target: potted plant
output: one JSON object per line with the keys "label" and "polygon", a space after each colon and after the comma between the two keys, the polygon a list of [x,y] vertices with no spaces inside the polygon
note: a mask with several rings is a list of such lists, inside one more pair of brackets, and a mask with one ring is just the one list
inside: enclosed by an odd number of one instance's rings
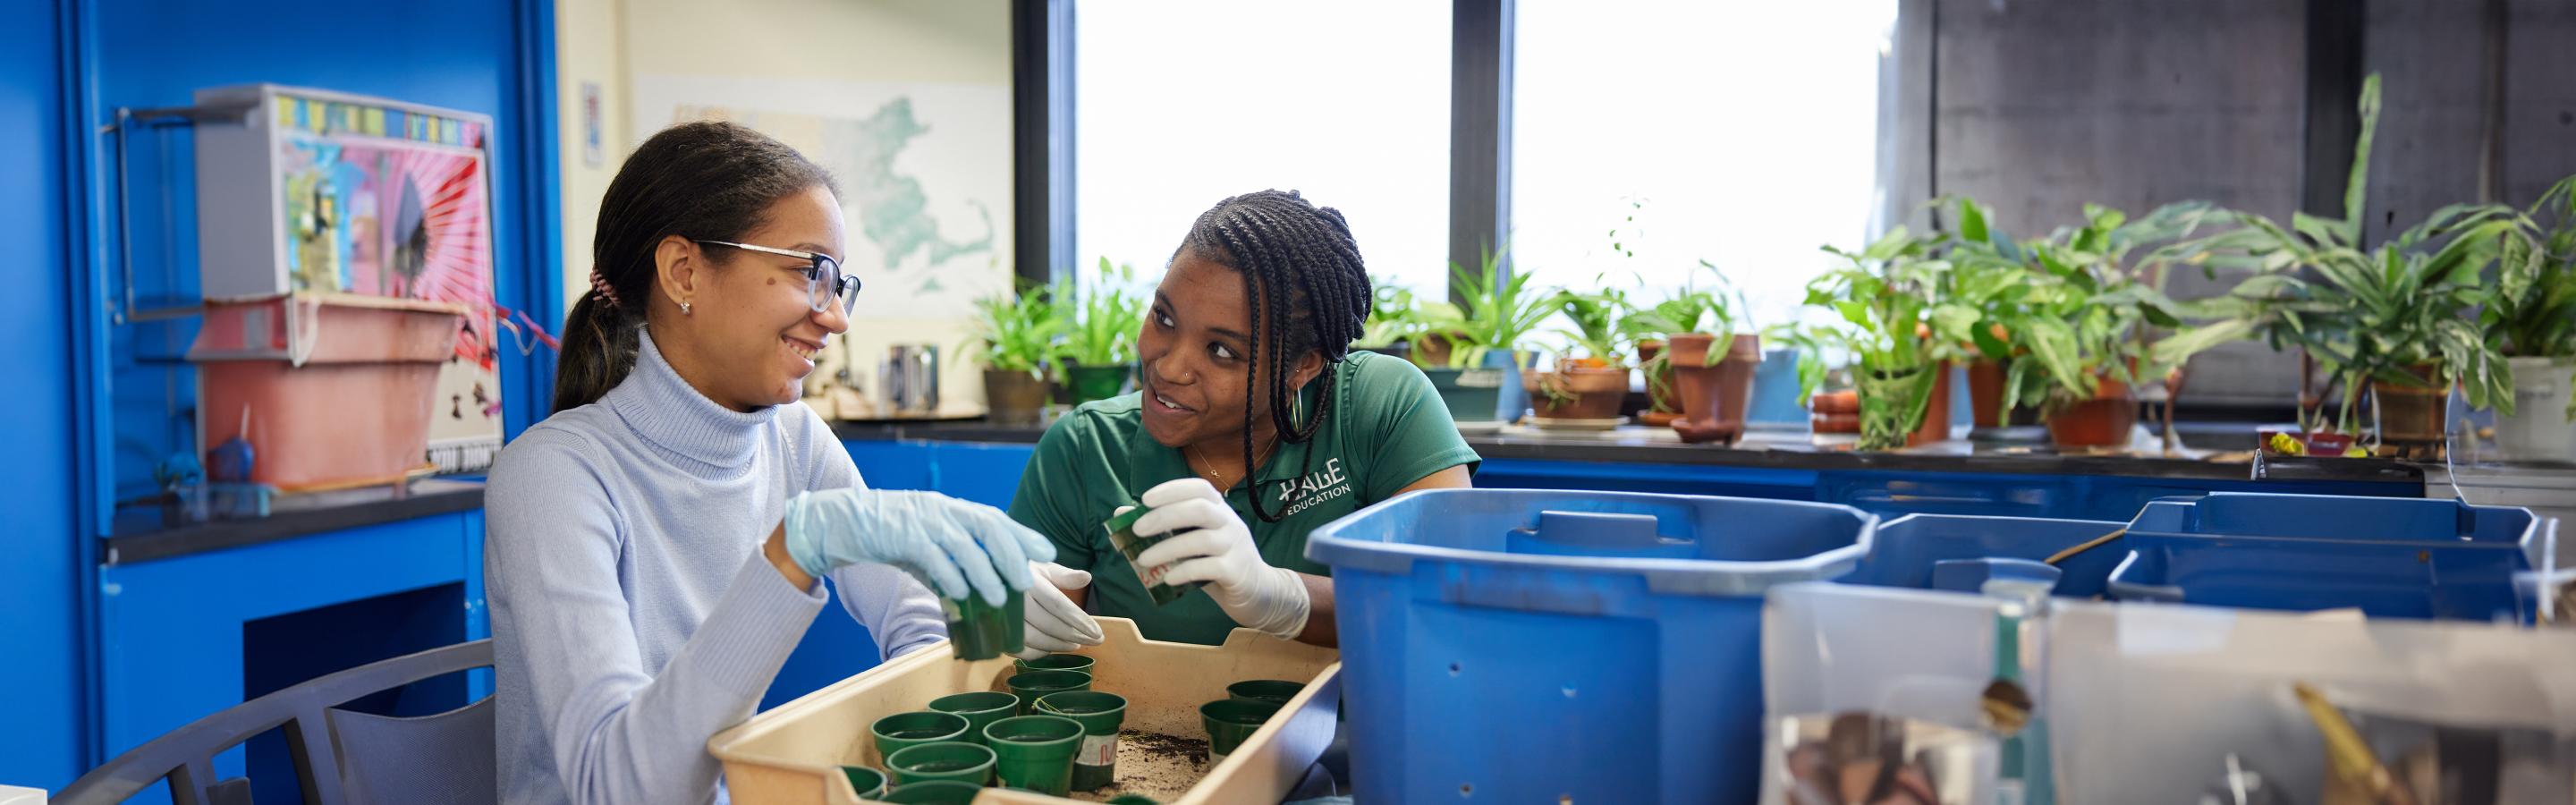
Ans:
{"label": "potted plant", "polygon": [[1134,273],[1131,266],[1113,266],[1104,255],[1097,265],[1098,280],[1087,293],[1080,293],[1068,283],[1052,294],[1057,300],[1072,300],[1077,313],[1063,343],[1070,402],[1075,405],[1120,395],[1133,375],[1136,357],[1136,340],[1143,324],[1145,300],[1133,291]]}
{"label": "potted plant", "polygon": [[1558,354],[1553,370],[1522,369],[1522,382],[1530,397],[1535,416],[1547,420],[1615,420],[1629,387],[1629,367],[1625,361],[1625,340],[1617,325],[1630,308],[1623,291],[1607,288],[1595,292],[1557,291],[1551,300],[1555,309],[1573,328],[1558,331],[1572,343]]}
{"label": "potted plant", "polygon": [[2193,338],[2160,348],[2150,335],[2155,329],[2181,327],[2186,307],[2166,297],[2161,289],[2166,253],[2160,250],[2133,267],[2126,257],[2137,246],[2187,237],[2215,210],[2204,202],[2185,202],[2164,206],[2133,222],[2118,210],[2087,204],[2085,224],[2024,245],[2020,250],[2033,268],[2016,278],[2022,288],[2014,304],[1993,323],[2014,338],[2009,345],[1983,327],[1971,330],[1980,352],[1989,356],[2022,351],[2007,368],[1999,408],[2033,407],[2045,411],[2051,441],[2062,450],[2126,446],[2136,423],[2139,385],[2162,382],[2171,393],[2176,372],[2194,354],[2225,341]]}
{"label": "potted plant", "polygon": [[2039,409],[2018,403],[2005,390],[2011,365],[2027,357],[2028,350],[2012,341],[2011,324],[2029,316],[2028,304],[2038,281],[2032,249],[1991,226],[1991,209],[1963,196],[1955,200],[1958,228],[1946,249],[1951,266],[1945,277],[1944,295],[1952,305],[1977,313],[1964,332],[1952,333],[1973,348],[1965,368],[1974,428],[1982,429],[2039,424]]}
{"label": "potted plant", "polygon": [[2570,176],[2550,188],[2525,214],[2541,229],[2533,239],[2507,239],[2498,266],[2497,297],[2480,312],[2480,327],[2506,360],[2512,392],[2499,396],[2495,429],[2500,452],[2507,460],[2576,461],[2576,176]]}
{"label": "potted plant", "polygon": [[[2502,205],[2451,205],[2371,249],[2359,243],[2368,162],[2379,101],[2379,80],[2375,74],[2365,80],[2360,104],[2362,123],[2341,221],[2296,214],[2289,229],[2250,212],[2233,215],[2244,226],[2191,247],[2209,265],[2251,266],[2262,271],[2217,301],[2230,313],[2217,322],[2165,344],[2258,334],[2277,345],[2295,344],[2342,388],[2342,403],[2329,422],[2324,395],[2301,399],[2300,426],[2307,432],[2360,433],[2359,403],[2366,396],[2372,400],[2373,435],[2380,441],[2437,442],[2445,436],[2444,406],[2451,388],[2460,387],[2471,405],[2513,411],[2511,371],[2497,344],[2462,312],[2498,300],[2499,292],[2484,283],[2485,269],[2504,253],[2527,258],[2541,249],[2521,212]],[[2299,277],[2292,270],[2313,271],[2314,279]]]}
{"label": "potted plant", "polygon": [[[1715,289],[1684,288],[1678,296],[1631,316],[1626,327],[1635,338],[1657,333],[1669,337],[1670,348],[1648,358],[1644,364],[1651,396],[1659,384],[1668,388],[1679,413],[1668,422],[1687,443],[1720,441],[1731,445],[1744,431],[1751,395],[1753,374],[1761,361],[1761,340],[1742,315],[1748,308],[1741,294],[1732,291],[1720,273]],[[1715,266],[1703,260],[1700,265],[1716,273]]]}
{"label": "potted plant", "polygon": [[[1418,366],[1442,366],[1457,373],[1447,377],[1452,386],[1443,388],[1444,399],[1449,401],[1452,387],[1467,394],[1468,399],[1449,402],[1454,415],[1462,422],[1512,421],[1523,408],[1520,370],[1528,367],[1532,354],[1521,345],[1554,311],[1552,290],[1530,288],[1527,272],[1502,277],[1500,253],[1488,251],[1481,257],[1481,269],[1474,275],[1452,264],[1452,288],[1461,305],[1444,310],[1440,304],[1424,304],[1420,311],[1422,333],[1415,358]],[[1472,403],[1487,393],[1492,394],[1491,415],[1471,418],[1459,416],[1463,406],[1472,413]],[[1435,387],[1443,384],[1443,375],[1432,374]]]}
{"label": "potted plant", "polygon": [[1396,284],[1389,277],[1372,278],[1372,297],[1370,313],[1364,322],[1362,334],[1350,346],[1400,358],[1410,358],[1419,326],[1415,312],[1417,303],[1413,291]]}
{"label": "potted plant", "polygon": [[1896,449],[1919,441],[1931,426],[1926,417],[1941,380],[1942,355],[1927,323],[1933,279],[1942,266],[1928,258],[1931,239],[1913,235],[1900,225],[1857,254],[1826,246],[1825,251],[1844,258],[1849,264],[1827,272],[1809,283],[1806,304],[1832,310],[1841,320],[1834,324],[1789,329],[1792,342],[1800,347],[1801,398],[1810,398],[1822,380],[1828,351],[1849,357],[1857,390],[1862,451]]}
{"label": "potted plant", "polygon": [[1052,393],[1054,359],[1058,356],[1067,327],[1063,316],[1045,286],[1027,285],[1017,295],[1001,294],[974,301],[973,339],[968,346],[982,355],[985,396],[991,421],[1001,424],[1035,424]]}

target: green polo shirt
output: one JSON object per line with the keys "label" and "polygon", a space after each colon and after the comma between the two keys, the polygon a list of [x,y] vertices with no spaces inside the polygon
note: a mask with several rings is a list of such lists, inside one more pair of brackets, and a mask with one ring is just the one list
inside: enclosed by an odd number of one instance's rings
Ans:
{"label": "green polo shirt", "polygon": [[[1463,464],[1473,470],[1480,460],[1462,439],[1435,388],[1418,368],[1400,359],[1359,350],[1335,367],[1338,399],[1313,439],[1303,444],[1282,444],[1256,475],[1265,480],[1285,479],[1306,470],[1299,483],[1268,483],[1267,511],[1289,513],[1275,524],[1256,517],[1244,482],[1227,491],[1227,501],[1251,531],[1266,564],[1324,576],[1330,570],[1305,558],[1307,535],[1317,527],[1387,498],[1424,477]],[[1010,516],[1053,540],[1060,564],[1093,573],[1089,607],[1096,615],[1132,618],[1150,639],[1218,644],[1236,624],[1201,590],[1193,589],[1167,606],[1156,607],[1124,556],[1113,548],[1103,525],[1119,506],[1135,505],[1142,493],[1168,480],[1198,476],[1178,450],[1156,443],[1143,426],[1138,393],[1082,405],[1053,424],[1040,440],[1009,509]],[[1305,410],[1313,411],[1320,383],[1310,383],[1304,393]]]}

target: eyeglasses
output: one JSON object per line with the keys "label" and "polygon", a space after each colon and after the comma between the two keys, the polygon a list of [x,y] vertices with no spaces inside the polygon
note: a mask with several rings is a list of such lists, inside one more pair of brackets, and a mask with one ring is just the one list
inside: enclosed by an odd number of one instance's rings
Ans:
{"label": "eyeglasses", "polygon": [[837,298],[841,312],[846,316],[854,309],[856,296],[862,284],[860,279],[842,272],[840,262],[825,254],[723,241],[696,239],[697,243],[723,246],[807,260],[810,264],[801,271],[807,276],[810,309],[816,312],[824,312],[833,299]]}

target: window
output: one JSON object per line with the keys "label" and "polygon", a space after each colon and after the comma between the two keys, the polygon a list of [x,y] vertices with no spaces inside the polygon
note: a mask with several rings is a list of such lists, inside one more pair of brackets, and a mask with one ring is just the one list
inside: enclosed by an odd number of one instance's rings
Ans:
{"label": "window", "polygon": [[1075,25],[1075,266],[1085,271],[1101,257],[1135,266],[1143,281],[1153,280],[1198,215],[1223,197],[1268,188],[1299,190],[1309,200],[1346,214],[1371,273],[1435,295],[1446,288],[1450,52],[1449,3],[1322,0],[1290,4],[1216,3],[1175,0],[1117,0],[1079,4]]}
{"label": "window", "polygon": [[1881,201],[1877,167],[1880,66],[1897,19],[1895,2],[1593,4],[1534,0],[1516,6],[1510,245],[1514,265],[1543,285],[1584,286],[1604,272],[1615,286],[1645,285],[1650,299],[1696,277],[1707,288],[1706,259],[1749,298],[1757,325],[1799,317],[1804,283],[1835,259],[1818,250],[1825,243],[1853,249],[1863,244]]}

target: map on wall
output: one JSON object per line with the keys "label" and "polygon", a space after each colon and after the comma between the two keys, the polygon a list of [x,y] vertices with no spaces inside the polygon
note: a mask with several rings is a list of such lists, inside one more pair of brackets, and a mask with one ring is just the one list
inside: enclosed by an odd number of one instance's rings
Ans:
{"label": "map on wall", "polygon": [[671,124],[696,120],[725,120],[744,124],[783,141],[830,171],[839,185],[849,236],[845,265],[865,283],[853,316],[883,319],[942,319],[969,316],[971,299],[1008,290],[1011,276],[1011,113],[1008,87],[1002,85],[749,80],[679,76],[641,76],[633,86],[634,131],[639,140]]}

